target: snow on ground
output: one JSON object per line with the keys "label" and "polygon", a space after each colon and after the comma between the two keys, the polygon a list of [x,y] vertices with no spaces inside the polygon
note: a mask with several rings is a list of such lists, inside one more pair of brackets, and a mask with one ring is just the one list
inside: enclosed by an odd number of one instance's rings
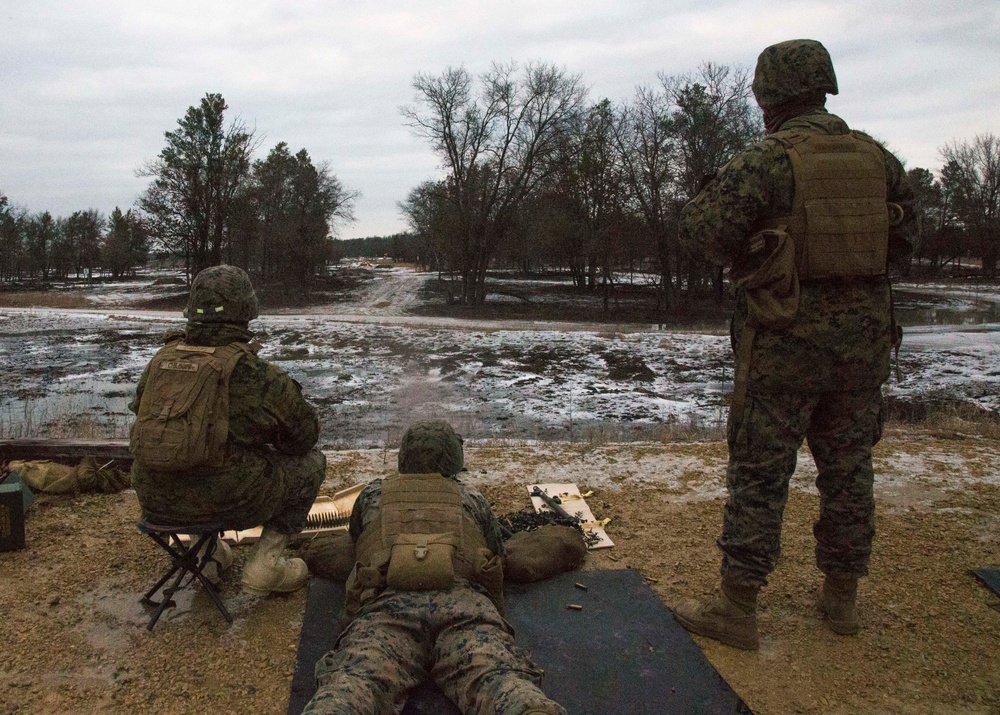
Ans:
{"label": "snow on ground", "polygon": [[[276,362],[298,380],[320,412],[327,447],[361,447],[393,443],[414,415],[439,415],[454,421],[469,438],[500,440],[592,439],[615,441],[655,438],[662,430],[720,428],[725,422],[725,392],[731,389],[732,358],[727,335],[655,330],[654,326],[471,321],[403,315],[407,307],[417,304],[420,286],[430,276],[399,268],[379,269],[351,305],[324,306],[324,312],[268,315],[253,323],[263,347],[260,356]],[[124,436],[131,418],[125,408],[144,365],[156,350],[163,332],[183,326],[180,315],[113,306],[109,308],[86,310],[0,309],[0,437],[36,432],[73,416],[86,415],[104,431]],[[1000,323],[908,326],[900,357],[901,382],[892,379],[885,389],[901,399],[962,397],[991,410],[1000,406]],[[138,281],[131,298],[155,293],[148,280]],[[906,296],[898,301],[908,308],[919,300]],[[960,293],[957,302],[981,304]],[[948,297],[928,299],[937,309]]]}

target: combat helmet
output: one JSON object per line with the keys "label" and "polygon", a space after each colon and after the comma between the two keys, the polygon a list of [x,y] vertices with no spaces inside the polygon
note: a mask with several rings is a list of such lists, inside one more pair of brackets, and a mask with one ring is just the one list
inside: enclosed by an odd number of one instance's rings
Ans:
{"label": "combat helmet", "polygon": [[819,92],[836,95],[839,91],[831,58],[825,47],[817,40],[799,39],[781,42],[767,47],[758,57],[752,88],[756,100],[762,108],[770,108]]}
{"label": "combat helmet", "polygon": [[439,473],[446,476],[454,476],[464,469],[463,441],[447,421],[439,420],[428,420],[414,423],[408,428],[403,436],[398,456],[398,471],[402,474],[412,474]]}
{"label": "combat helmet", "polygon": [[183,314],[189,321],[208,323],[228,323],[245,324],[258,316],[258,301],[249,277],[245,271],[239,267],[227,265],[220,265],[207,268],[198,273],[192,284],[187,306]]}

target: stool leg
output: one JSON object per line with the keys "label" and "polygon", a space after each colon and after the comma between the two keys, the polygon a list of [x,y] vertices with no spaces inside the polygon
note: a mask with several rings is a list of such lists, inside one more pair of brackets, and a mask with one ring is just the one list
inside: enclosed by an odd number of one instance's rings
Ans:
{"label": "stool leg", "polygon": [[[147,626],[147,630],[152,631],[157,621],[168,606],[175,606],[173,595],[197,578],[205,588],[213,602],[228,623],[233,623],[233,618],[220,597],[218,588],[201,572],[211,558],[220,535],[217,531],[201,534],[191,547],[186,547],[176,534],[170,533],[166,539],[160,534],[154,533],[149,534],[162,548],[170,554],[173,564],[171,569],[145,594],[141,602],[157,606]],[[152,599],[153,595],[176,574],[173,584],[163,589],[161,601],[157,602]],[[189,573],[193,576],[187,584],[182,584],[183,579]]]}
{"label": "stool leg", "polygon": [[201,555],[198,568],[194,572],[195,575],[202,584],[206,591],[228,623],[232,623],[233,619],[220,597],[218,587],[207,578],[202,572],[202,570],[209,560],[214,552],[216,544],[220,535],[216,533],[212,534]]}
{"label": "stool leg", "polygon": [[187,571],[188,570],[182,566],[172,585],[164,590],[162,599],[147,626],[147,631],[152,631],[157,621],[164,611],[170,605],[176,605],[172,599],[173,594],[179,589],[179,585]]}
{"label": "stool leg", "polygon": [[158,534],[149,534],[161,547],[171,555],[173,566],[154,586],[150,588],[141,600],[141,602],[153,605],[160,605],[159,602],[152,600],[152,596],[179,570],[183,567],[183,557],[173,547],[169,541],[165,540]]}

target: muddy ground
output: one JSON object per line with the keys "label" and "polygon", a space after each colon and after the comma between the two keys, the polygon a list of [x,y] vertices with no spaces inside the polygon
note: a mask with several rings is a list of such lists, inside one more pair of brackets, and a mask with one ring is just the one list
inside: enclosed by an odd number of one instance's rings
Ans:
{"label": "muddy ground", "polygon": [[[809,459],[801,458],[786,513],[781,561],[760,603],[761,650],[748,654],[696,637],[712,663],[757,714],[966,713],[1000,713],[1000,601],[970,574],[970,569],[1000,562],[1000,442],[951,429],[943,431],[891,432],[877,448],[878,485],[877,536],[870,577],[861,586],[863,631],[856,637],[838,637],[825,628],[814,606],[820,577],[813,564],[811,524],[818,510]],[[0,554],[0,714],[285,713],[306,593],[260,599],[239,593],[238,569],[245,558],[244,547],[237,547],[235,568],[225,575],[222,594],[236,621],[228,626],[199,589],[170,610],[151,633],[144,628],[149,615],[138,599],[165,566],[161,552],[133,527],[139,512],[134,493],[39,498],[27,516],[27,550]],[[469,481],[481,487],[501,513],[527,508],[526,485],[532,481],[568,481],[595,492],[588,500],[598,518],[611,517],[607,530],[616,547],[589,554],[585,569],[638,568],[665,604],[710,591],[717,582],[716,538],[723,501],[724,443],[712,442],[592,445],[495,443],[469,446]],[[332,451],[324,493],[379,475],[396,461],[394,452],[384,450]]]}
{"label": "muddy ground", "polygon": [[[413,413],[432,412],[453,421],[467,437],[528,440],[657,440],[683,430],[709,437],[721,435],[732,381],[732,353],[724,319],[696,329],[607,321],[598,295],[583,294],[555,281],[496,280],[497,298],[518,292],[537,316],[486,320],[461,307],[444,305],[434,275],[400,267],[365,271],[344,268],[343,290],[312,293],[310,305],[269,304],[273,292],[264,286],[264,315],[252,323],[264,359],[275,362],[297,379],[320,414],[324,449],[359,448],[395,443]],[[0,362],[10,368],[0,372],[0,437],[75,436],[123,438],[133,417],[126,407],[142,370],[168,331],[183,327],[180,309],[186,295],[176,276],[148,274],[129,282],[56,286],[46,292],[0,290]],[[1000,324],[976,322],[993,318],[997,305],[986,292],[970,293],[957,285],[917,299],[897,297],[901,313],[921,307],[923,320],[945,312],[953,324],[908,324],[896,371],[885,392],[891,415],[911,421],[941,410],[979,411],[1000,425],[996,410],[1000,405]],[[558,322],[550,319],[564,310],[585,310],[591,322]]]}

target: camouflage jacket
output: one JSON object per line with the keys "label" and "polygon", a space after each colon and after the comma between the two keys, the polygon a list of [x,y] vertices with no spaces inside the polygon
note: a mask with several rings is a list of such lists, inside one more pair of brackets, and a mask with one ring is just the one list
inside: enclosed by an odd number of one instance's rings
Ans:
{"label": "camouflage jacket", "polygon": [[[751,387],[778,391],[790,389],[816,391],[868,389],[882,384],[888,379],[891,342],[891,290],[886,277],[859,279],[802,282],[798,314],[793,326],[780,330],[761,330],[755,339],[748,382]],[[790,213],[794,196],[794,179],[790,160],[780,142],[765,137],[731,160],[682,211],[679,241],[684,249],[719,265],[729,265],[766,221]],[[889,231],[889,262],[906,258],[912,246],[915,198],[901,163],[883,147],[887,184],[887,200],[900,205],[904,211],[904,222]],[[807,133],[844,134],[850,130],[844,120],[819,108],[784,122],[780,130],[796,130]],[[746,295],[737,290],[732,326],[733,347],[736,352],[747,318]]]}
{"label": "camouflage jacket", "polygon": [[[248,355],[237,363],[230,380],[229,429],[225,467],[196,475],[150,473],[137,463],[132,466],[132,481],[145,513],[152,518],[158,515],[173,520],[201,517],[207,514],[223,512],[256,511],[253,506],[275,501],[277,485],[271,480],[272,460],[283,454],[300,456],[308,453],[319,439],[319,424],[315,410],[302,396],[300,386],[282,370],[253,355]],[[245,341],[250,337],[246,331],[228,324],[206,324],[199,327],[189,327],[185,340],[191,344],[211,346],[224,345],[234,341]],[[141,378],[129,409],[136,413],[147,379],[148,365]],[[174,333],[164,339],[177,337]]]}

